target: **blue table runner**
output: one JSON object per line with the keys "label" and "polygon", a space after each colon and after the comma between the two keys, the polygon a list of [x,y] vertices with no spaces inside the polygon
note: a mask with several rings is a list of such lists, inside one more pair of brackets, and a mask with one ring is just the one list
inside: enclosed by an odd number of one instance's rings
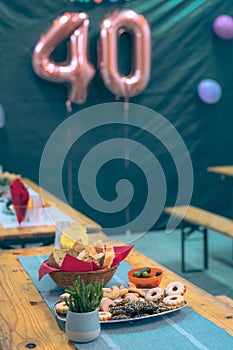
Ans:
{"label": "blue table runner", "polygon": [[[228,333],[194,311],[190,307],[186,307],[181,310],[164,316],[158,316],[152,319],[114,324],[101,324],[101,332],[99,337],[93,342],[84,344],[74,343],[75,347],[80,350],[90,349],[95,350],[153,350],[157,349],[164,350],[194,350],[198,349],[205,350],[217,350],[221,349],[228,350],[233,350],[233,338]],[[19,256],[18,259],[30,277],[51,311],[55,314],[53,307],[53,303],[59,299],[59,295],[64,292],[62,289],[58,288],[48,275],[44,276],[41,281],[38,281],[38,270],[40,265],[49,255],[29,257]],[[131,268],[124,260],[120,265],[114,276],[107,286],[123,284],[127,285],[127,273]],[[58,323],[64,328],[64,322],[58,320]]]}

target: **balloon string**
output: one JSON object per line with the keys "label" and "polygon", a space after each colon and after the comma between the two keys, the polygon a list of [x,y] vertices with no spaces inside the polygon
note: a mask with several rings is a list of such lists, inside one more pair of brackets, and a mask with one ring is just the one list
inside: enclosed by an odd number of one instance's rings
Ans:
{"label": "balloon string", "polygon": [[66,106],[67,110],[69,113],[72,112],[72,105],[70,100],[68,99],[66,102]]}
{"label": "balloon string", "polygon": [[[129,93],[127,84],[124,82],[124,123],[124,139],[127,140],[129,136],[128,120],[129,114]],[[129,168],[129,151],[128,144],[129,143],[125,142],[124,157],[125,158],[124,160],[126,172]],[[126,223],[130,222],[130,210],[129,206],[127,206],[125,212],[125,219]]]}
{"label": "balloon string", "polygon": [[[127,140],[129,135],[128,134],[128,122],[129,104],[129,96],[128,87],[125,81],[124,83],[124,97],[125,95],[124,104],[124,123],[125,121],[124,128],[124,136],[125,140]],[[125,166],[127,170],[129,167],[129,150],[127,146],[125,146],[125,152],[124,150],[125,156]],[[126,143],[125,143],[126,145],[128,144]]]}

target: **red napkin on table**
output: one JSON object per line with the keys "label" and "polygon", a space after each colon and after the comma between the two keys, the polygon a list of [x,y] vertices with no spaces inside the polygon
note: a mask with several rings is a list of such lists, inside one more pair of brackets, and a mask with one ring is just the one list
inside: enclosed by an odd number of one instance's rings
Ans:
{"label": "red napkin on table", "polygon": [[24,220],[26,215],[28,202],[29,200],[29,193],[25,186],[20,179],[16,178],[10,185],[10,189],[11,197],[14,208],[16,214],[17,220],[19,224]]}
{"label": "red napkin on table", "polygon": [[[56,271],[77,272],[84,272],[97,270],[104,269],[93,262],[86,262],[78,259],[68,254],[66,254],[60,269],[57,269],[49,266],[46,261],[42,263],[39,269],[39,280],[45,275],[51,272]],[[125,259],[132,249],[133,249],[134,245],[130,245],[132,246],[116,246],[112,248],[114,248],[115,256],[111,266],[112,267],[118,264],[123,260]]]}

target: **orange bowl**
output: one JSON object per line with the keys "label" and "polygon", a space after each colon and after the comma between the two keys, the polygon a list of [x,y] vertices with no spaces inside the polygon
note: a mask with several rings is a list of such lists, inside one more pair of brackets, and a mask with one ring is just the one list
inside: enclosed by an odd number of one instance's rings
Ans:
{"label": "orange bowl", "polygon": [[[137,271],[143,269],[143,267],[139,268],[141,267],[130,270],[128,273],[128,277],[129,281],[133,283],[139,288],[148,289],[157,287],[160,285],[163,275],[163,270],[159,268],[155,268],[151,267],[151,270],[150,275],[153,276],[148,278],[138,277],[134,277],[133,274]],[[156,272],[162,272],[159,276],[155,277]]]}

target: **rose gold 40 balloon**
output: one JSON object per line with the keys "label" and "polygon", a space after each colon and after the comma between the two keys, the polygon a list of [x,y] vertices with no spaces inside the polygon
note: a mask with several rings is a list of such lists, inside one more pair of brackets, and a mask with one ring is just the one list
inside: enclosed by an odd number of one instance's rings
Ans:
{"label": "rose gold 40 balloon", "polygon": [[[101,24],[100,33],[98,64],[103,81],[105,85],[111,92],[117,96],[128,98],[140,94],[145,88],[150,80],[151,60],[151,37],[150,28],[147,21],[144,16],[138,14],[132,10],[115,10],[104,18]],[[68,97],[69,103],[84,104],[87,98],[87,91],[88,85],[95,75],[95,69],[88,59],[88,37],[89,19],[86,13],[72,13],[67,12],[53,22],[52,26],[42,35],[37,43],[33,52],[32,61],[33,68],[36,74],[42,78],[50,81],[62,83],[69,83],[70,87]],[[132,55],[133,59],[130,75],[125,76],[120,73],[118,65],[118,48],[120,35],[125,32],[129,33],[132,37],[133,49]],[[51,59],[51,54],[58,45],[69,37],[67,59],[63,62],[56,62]]]}

